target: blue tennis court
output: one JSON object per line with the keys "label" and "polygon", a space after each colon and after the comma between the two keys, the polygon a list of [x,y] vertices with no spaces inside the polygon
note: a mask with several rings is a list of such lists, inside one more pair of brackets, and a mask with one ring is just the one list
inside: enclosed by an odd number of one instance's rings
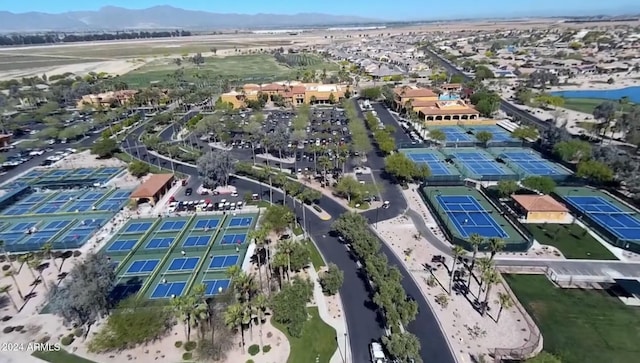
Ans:
{"label": "blue tennis court", "polygon": [[474,136],[467,133],[467,131],[459,127],[452,126],[450,127],[442,127],[437,129],[441,131],[445,134],[446,138],[446,142],[450,143],[463,142],[471,142],[475,141]]}
{"label": "blue tennis court", "polygon": [[0,240],[4,241],[7,245],[4,247],[11,245],[20,240],[25,236],[24,232],[3,232],[5,233],[0,233]]}
{"label": "blue tennis court", "polygon": [[162,223],[159,229],[159,230],[164,232],[171,231],[179,231],[186,225],[186,221],[180,220],[178,221],[166,221]]}
{"label": "blue tennis court", "polygon": [[150,259],[146,260],[137,260],[132,263],[127,270],[125,274],[147,274],[151,272],[156,268],[160,261],[159,259]]}
{"label": "blue tennis court", "polygon": [[83,176],[89,175],[93,174],[94,170],[92,169],[86,169],[82,168],[84,169],[75,169],[72,173],[72,175]]}
{"label": "blue tennis court", "polygon": [[239,256],[237,255],[228,255],[224,256],[215,256],[213,257],[209,266],[209,269],[225,269],[231,266],[233,266],[237,264],[239,260]]}
{"label": "blue tennis court", "polygon": [[168,237],[164,238],[154,238],[152,239],[146,244],[145,249],[149,250],[150,249],[165,249],[169,247],[170,247],[171,243],[173,243],[174,239],[173,237]]}
{"label": "blue tennis court", "polygon": [[226,234],[222,237],[221,242],[222,245],[237,244],[242,244],[246,241],[247,234]]}
{"label": "blue tennis court", "polygon": [[422,163],[427,165],[431,171],[431,175],[452,175],[445,161],[440,158],[436,155],[431,153],[407,153],[406,155],[414,162],[419,164]]}
{"label": "blue tennis court", "polygon": [[199,247],[206,246],[208,245],[210,240],[211,240],[211,236],[188,236],[185,240],[183,244],[183,247]]}
{"label": "blue tennis court", "polygon": [[206,280],[202,282],[205,286],[205,295],[210,296],[218,294],[221,290],[223,291],[227,289],[228,288],[230,284],[230,280],[225,279],[222,279],[218,280]]}
{"label": "blue tennis court", "polygon": [[14,225],[8,230],[14,232],[20,231],[23,232],[28,230],[36,226],[38,222],[22,222]]}
{"label": "blue tennis court", "polygon": [[532,151],[515,151],[511,152],[505,152],[500,154],[500,157],[513,163],[525,171],[528,175],[545,176],[564,175],[568,175],[568,173],[557,166],[539,156]]}
{"label": "blue tennis court", "polygon": [[129,251],[133,249],[137,242],[136,240],[115,240],[107,250],[109,252],[118,252]]}
{"label": "blue tennis court", "polygon": [[26,198],[19,201],[20,204],[36,204],[45,201],[49,195],[43,194],[34,194],[32,195],[31,195]]}
{"label": "blue tennis court", "polygon": [[181,296],[188,282],[168,282],[162,283],[161,281],[156,287],[152,293],[150,297],[153,299],[168,298]]}
{"label": "blue tennis court", "polygon": [[2,212],[3,215],[12,216],[16,216],[29,214],[29,212],[33,206],[17,205],[15,205],[10,208]]}
{"label": "blue tennis court", "polygon": [[236,218],[232,218],[229,222],[228,227],[249,227],[254,219],[251,217],[238,217]]}
{"label": "blue tennis court", "polygon": [[35,214],[52,214],[58,212],[61,208],[63,204],[64,203],[54,203],[50,202],[46,204],[39,208],[34,211]]}
{"label": "blue tennis court", "polygon": [[587,214],[601,226],[622,240],[640,240],[640,221],[636,212],[626,212],[606,199],[599,196],[564,196],[563,198],[580,211]]}
{"label": "blue tennis court", "polygon": [[217,227],[220,221],[219,219],[203,219],[196,221],[194,228],[195,229],[202,229],[209,228],[207,229],[215,228]]}
{"label": "blue tennis court", "polygon": [[44,230],[58,230],[63,228],[70,224],[72,222],[69,220],[61,220],[57,221],[52,221],[47,224],[43,229]]}
{"label": "blue tennis court", "polygon": [[460,152],[452,151],[451,156],[460,161],[463,166],[474,174],[480,176],[494,176],[507,175],[507,172],[494,160],[489,156],[480,152]]}
{"label": "blue tennis court", "polygon": [[93,205],[94,201],[75,201],[67,207],[65,211],[68,212],[83,212],[87,211],[92,210]]}
{"label": "blue tennis court", "polygon": [[488,211],[485,211],[478,201],[472,197],[467,195],[456,196],[446,195],[448,196],[438,195],[436,199],[442,209],[453,223],[460,236],[468,239],[470,235],[476,233],[483,237],[488,238],[496,237],[501,238],[507,238],[508,235],[493,218]]}
{"label": "blue tennis court", "polygon": [[197,265],[201,257],[187,257],[185,258],[174,258],[167,270],[172,272],[183,271],[193,271]]}
{"label": "blue tennis court", "polygon": [[478,132],[488,132],[492,134],[492,138],[489,143],[503,142],[508,141],[517,141],[507,130],[499,126],[495,125],[486,125],[482,126],[475,126],[469,127],[476,136]]}
{"label": "blue tennis court", "polygon": [[152,224],[151,222],[135,222],[130,224],[124,232],[125,233],[141,233],[145,232],[151,228]]}
{"label": "blue tennis court", "polygon": [[105,196],[106,192],[97,192],[91,191],[82,195],[77,198],[78,201],[86,201],[95,202]]}
{"label": "blue tennis court", "polygon": [[44,244],[50,241],[58,232],[59,231],[53,230],[45,230],[43,231],[39,231],[32,234],[26,239],[20,242],[22,244]]}

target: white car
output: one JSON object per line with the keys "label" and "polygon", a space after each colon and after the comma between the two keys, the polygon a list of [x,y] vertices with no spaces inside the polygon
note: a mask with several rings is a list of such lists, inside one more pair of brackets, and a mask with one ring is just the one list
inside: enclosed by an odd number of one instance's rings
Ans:
{"label": "white car", "polygon": [[387,358],[380,343],[374,342],[370,344],[370,349],[371,359],[372,363],[388,363],[388,359]]}
{"label": "white car", "polygon": [[44,151],[42,150],[34,150],[29,153],[30,156],[40,156],[44,154]]}

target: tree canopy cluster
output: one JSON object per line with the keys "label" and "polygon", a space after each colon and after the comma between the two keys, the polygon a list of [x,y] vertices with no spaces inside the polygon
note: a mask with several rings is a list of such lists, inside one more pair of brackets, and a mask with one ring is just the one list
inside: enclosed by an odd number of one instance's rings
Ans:
{"label": "tree canopy cluster", "polygon": [[174,31],[152,31],[105,33],[81,34],[50,33],[39,35],[19,34],[15,34],[0,36],[0,46],[30,45],[37,44],[45,44],[68,43],[97,41],[118,40],[141,39],[158,38],[181,37],[191,36],[191,32],[182,30]]}
{"label": "tree canopy cluster", "polygon": [[365,88],[360,91],[360,96],[363,98],[370,100],[377,100],[382,97],[382,92],[380,88],[381,87],[367,87],[369,88]]}
{"label": "tree canopy cluster", "polygon": [[216,151],[208,152],[199,158],[196,163],[199,176],[203,182],[203,186],[206,188],[214,189],[219,186],[228,186],[230,175],[235,171],[235,160],[233,160],[227,151],[221,150]]}
{"label": "tree canopy cluster", "polygon": [[395,153],[385,158],[385,171],[396,179],[399,183],[403,185],[412,180],[419,182],[423,181],[431,175],[431,172],[427,164],[418,164],[411,160],[403,153]]}
{"label": "tree canopy cluster", "polygon": [[358,156],[357,160],[362,162],[368,152],[373,150],[364,121],[360,118],[353,102],[349,100],[343,101],[343,106],[348,124],[348,128],[351,134],[351,144],[352,152]]}
{"label": "tree canopy cluster", "polygon": [[347,199],[350,204],[362,204],[368,196],[372,196],[378,193],[377,187],[372,184],[363,184],[354,177],[350,175],[344,175],[338,181],[334,188],[335,193],[339,196]]}
{"label": "tree canopy cluster", "polygon": [[386,155],[388,155],[395,151],[396,147],[395,139],[393,135],[395,131],[395,127],[388,125],[383,128],[379,128],[379,121],[377,117],[371,112],[367,112],[365,115],[366,124],[373,134],[373,137],[380,150]]}
{"label": "tree canopy cluster", "polygon": [[495,92],[484,89],[480,89],[472,94],[470,98],[471,103],[475,106],[476,110],[484,117],[490,117],[499,109],[501,100],[500,95]]}
{"label": "tree canopy cluster", "polygon": [[409,333],[401,333],[400,326],[405,326],[415,319],[418,307],[416,302],[408,297],[401,284],[402,276],[397,268],[390,266],[387,256],[380,252],[381,246],[379,241],[369,229],[367,219],[358,213],[349,212],[342,215],[334,222],[332,229],[344,238],[345,242],[349,244],[357,258],[363,263],[364,269],[374,291],[373,301],[384,315],[387,326],[391,328],[391,335],[383,341],[390,354],[397,358],[410,357],[418,362],[420,345],[416,337]]}

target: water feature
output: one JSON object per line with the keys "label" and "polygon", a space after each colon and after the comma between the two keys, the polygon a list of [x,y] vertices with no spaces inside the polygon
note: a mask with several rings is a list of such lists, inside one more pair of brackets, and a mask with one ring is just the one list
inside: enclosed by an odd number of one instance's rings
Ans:
{"label": "water feature", "polygon": [[551,92],[552,95],[567,98],[599,99],[617,101],[626,96],[632,103],[640,104],[640,86],[634,86],[618,89],[612,89],[600,90],[596,89],[590,90],[572,90]]}

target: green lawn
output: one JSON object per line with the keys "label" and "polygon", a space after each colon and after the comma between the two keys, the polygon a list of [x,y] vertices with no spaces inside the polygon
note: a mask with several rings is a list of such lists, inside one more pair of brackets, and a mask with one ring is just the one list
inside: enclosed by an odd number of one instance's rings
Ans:
{"label": "green lawn", "polygon": [[31,355],[35,357],[43,360],[48,362],[57,363],[96,363],[94,362],[70,353],[64,350],[58,351],[36,351]]}
{"label": "green lawn", "polygon": [[536,240],[541,244],[554,246],[560,250],[566,258],[573,259],[615,260],[618,259],[599,242],[589,234],[583,228],[576,224],[525,224],[525,226],[533,235]]}
{"label": "green lawn", "polygon": [[[604,102],[609,101],[605,99],[576,98],[565,98],[565,104],[561,107],[568,109],[585,113],[592,114],[595,107]],[[627,104],[623,109],[623,111],[628,111],[632,105]]]}
{"label": "green lawn", "polygon": [[563,363],[583,363],[590,362],[625,363],[637,361],[640,356],[640,308],[626,306],[616,297],[611,296],[605,291],[577,289],[562,289],[554,287],[544,275],[504,275],[505,279],[520,301],[535,320],[541,330],[544,340],[544,350],[560,357]]}
{"label": "green lawn", "polygon": [[[328,325],[320,318],[317,307],[309,307],[308,312],[311,317],[304,325],[302,335],[299,339],[289,336],[285,327],[273,321],[272,324],[286,335],[291,347],[290,354],[287,363],[315,362],[322,363],[328,363],[335,352],[337,348],[336,332],[332,327]],[[315,360],[318,356],[319,360]]]}
{"label": "green lawn", "polygon": [[163,59],[152,62],[124,75],[118,78],[130,85],[139,86],[145,86],[154,81],[162,81],[167,79],[179,69],[183,69],[186,80],[191,81],[206,79],[213,80],[220,77],[239,80],[243,82],[260,83],[279,80],[295,79],[296,74],[305,70],[319,70],[336,71],[339,67],[336,63],[332,63],[319,59],[319,63],[303,68],[292,68],[277,62],[272,55],[259,54],[255,55],[243,55],[205,58],[205,63],[199,66],[184,60],[179,67],[172,59]]}
{"label": "green lawn", "polygon": [[309,242],[308,244],[310,251],[310,257],[316,271],[320,270],[321,268],[325,266],[325,263],[323,258],[316,246],[314,242]]}

